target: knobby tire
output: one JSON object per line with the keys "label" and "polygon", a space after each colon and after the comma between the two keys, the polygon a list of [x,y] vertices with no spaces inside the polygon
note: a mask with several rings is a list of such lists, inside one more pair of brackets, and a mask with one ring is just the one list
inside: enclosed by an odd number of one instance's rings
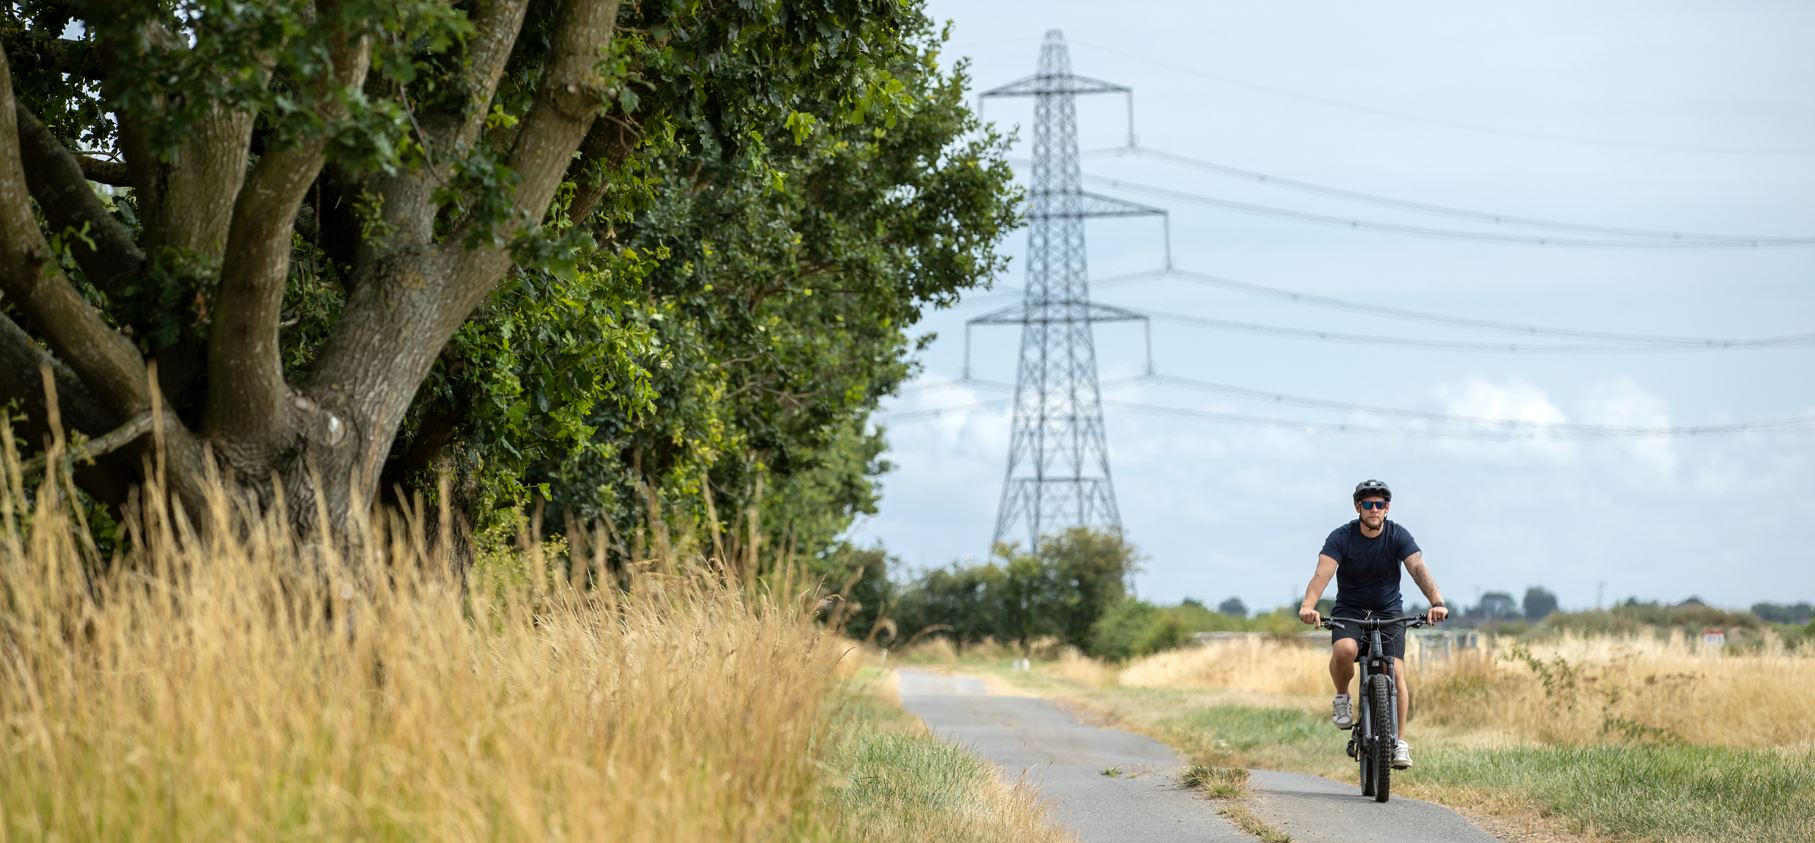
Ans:
{"label": "knobby tire", "polygon": [[1374,787],[1372,755],[1367,740],[1367,727],[1370,722],[1370,706],[1367,693],[1361,693],[1355,700],[1356,710],[1351,723],[1352,737],[1356,747],[1355,756],[1359,763],[1361,783],[1361,792],[1364,797],[1373,795]]}
{"label": "knobby tire", "polygon": [[1383,674],[1377,674],[1371,678],[1371,712],[1375,741],[1373,748],[1374,785],[1372,794],[1377,802],[1385,802],[1389,799],[1392,762],[1396,741],[1392,704],[1390,677]]}

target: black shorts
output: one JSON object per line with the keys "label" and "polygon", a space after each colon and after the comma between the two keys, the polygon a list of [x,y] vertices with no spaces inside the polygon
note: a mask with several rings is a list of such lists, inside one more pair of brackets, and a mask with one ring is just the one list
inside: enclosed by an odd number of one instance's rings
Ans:
{"label": "black shorts", "polygon": [[[1404,615],[1401,606],[1394,606],[1387,610],[1363,610],[1337,604],[1329,615],[1334,618],[1352,618],[1391,617]],[[1383,646],[1392,657],[1403,660],[1405,648],[1405,632],[1403,624],[1380,629]],[[1358,644],[1365,650],[1367,631],[1355,625],[1348,625],[1344,628],[1335,628],[1331,630],[1333,646],[1338,640],[1346,638],[1357,640]]]}

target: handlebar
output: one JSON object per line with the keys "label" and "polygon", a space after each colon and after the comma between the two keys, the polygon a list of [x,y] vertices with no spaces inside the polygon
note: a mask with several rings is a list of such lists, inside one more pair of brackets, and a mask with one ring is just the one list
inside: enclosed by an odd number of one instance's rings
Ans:
{"label": "handlebar", "polygon": [[1425,615],[1411,615],[1402,617],[1361,619],[1357,618],[1344,618],[1328,617],[1321,620],[1318,625],[1325,629],[1335,629],[1346,628],[1345,623],[1355,624],[1364,629],[1374,629],[1398,623],[1406,623],[1408,628],[1417,628],[1430,625]]}

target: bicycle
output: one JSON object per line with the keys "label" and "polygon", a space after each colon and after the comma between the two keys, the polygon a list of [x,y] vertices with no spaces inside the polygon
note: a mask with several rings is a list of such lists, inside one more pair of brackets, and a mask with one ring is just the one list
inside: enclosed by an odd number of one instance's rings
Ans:
{"label": "bicycle", "polygon": [[1359,762],[1362,794],[1384,803],[1389,799],[1393,755],[1397,739],[1396,731],[1397,687],[1392,660],[1382,642],[1381,629],[1390,625],[1404,623],[1406,630],[1426,626],[1428,622],[1424,615],[1386,618],[1326,618],[1318,624],[1325,629],[1347,628],[1346,624],[1355,624],[1367,633],[1357,653],[1359,686],[1358,705],[1347,748],[1348,755]]}

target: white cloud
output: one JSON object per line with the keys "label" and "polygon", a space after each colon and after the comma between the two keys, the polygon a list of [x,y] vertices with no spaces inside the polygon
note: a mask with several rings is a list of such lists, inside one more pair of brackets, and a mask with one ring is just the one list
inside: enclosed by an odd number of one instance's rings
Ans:
{"label": "white cloud", "polygon": [[[1671,425],[1667,405],[1662,398],[1644,389],[1628,376],[1597,381],[1588,387],[1579,405],[1583,422],[1591,424],[1636,427],[1665,427]],[[1624,438],[1621,447],[1648,479],[1661,479],[1671,477],[1678,464],[1678,457],[1674,441],[1666,437]]]}
{"label": "white cloud", "polygon": [[[1481,376],[1470,376],[1458,382],[1440,384],[1431,391],[1447,414],[1487,420],[1550,424],[1568,422],[1566,414],[1541,388],[1517,378],[1497,382]],[[1541,435],[1535,438],[1520,438],[1503,441],[1454,439],[1436,439],[1439,449],[1452,455],[1503,464],[1517,464],[1536,460],[1556,464],[1574,463],[1578,455],[1577,447],[1569,441]],[[1459,428],[1473,432],[1503,431],[1505,427],[1487,421]]]}

